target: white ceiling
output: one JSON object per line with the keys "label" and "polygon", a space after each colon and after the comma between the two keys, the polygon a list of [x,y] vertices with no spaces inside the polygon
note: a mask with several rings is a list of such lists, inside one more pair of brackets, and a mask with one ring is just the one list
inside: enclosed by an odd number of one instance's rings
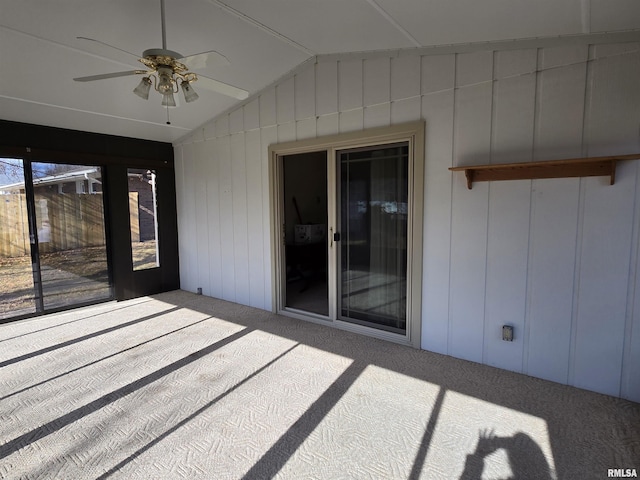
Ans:
{"label": "white ceiling", "polygon": [[[166,0],[167,48],[188,55],[214,49],[230,59],[231,65],[200,70],[196,72],[256,93],[314,55],[463,44],[508,40],[640,30],[640,0]],[[201,97],[198,101],[169,110],[171,125],[166,125],[167,110],[160,106],[160,95],[152,93],[147,102],[131,93],[141,77],[131,76],[78,84],[71,79],[77,77],[142,68],[131,55],[76,37],[89,37],[139,55],[145,50],[162,46],[159,0],[0,0],[0,119],[163,141],[172,142],[233,106],[239,101],[194,86]]]}

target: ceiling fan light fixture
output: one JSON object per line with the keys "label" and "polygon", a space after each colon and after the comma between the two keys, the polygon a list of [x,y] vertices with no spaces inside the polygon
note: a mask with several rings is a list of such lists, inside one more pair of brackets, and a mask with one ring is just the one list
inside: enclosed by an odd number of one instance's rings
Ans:
{"label": "ceiling fan light fixture", "polygon": [[150,91],[152,84],[150,77],[144,77],[133,91],[136,95],[148,101]]}
{"label": "ceiling fan light fixture", "polygon": [[[178,52],[167,49],[166,40],[166,25],[164,11],[165,0],[160,0],[161,9],[162,48],[157,48],[144,50],[142,56],[138,61],[145,66],[145,70],[133,70],[74,78],[73,81],[84,82],[135,75],[145,75],[133,91],[138,96],[147,101],[152,88],[163,96],[161,104],[167,107],[176,107],[179,101],[174,96],[182,88],[185,101],[189,103],[196,101],[200,96],[193,90],[192,83],[200,79],[203,88],[244,101],[249,96],[249,92],[231,85],[203,76],[198,77],[196,73],[188,71],[192,68],[202,68],[206,66],[212,66],[211,62],[221,65],[229,65],[228,59],[219,53],[212,50],[194,55],[184,56]],[[85,37],[76,37],[80,39],[92,41],[125,53],[129,52],[97,40]]]}
{"label": "ceiling fan light fixture", "polygon": [[163,94],[162,105],[162,106],[169,107],[176,107],[175,97],[174,99],[173,91],[169,91],[168,93]]}
{"label": "ceiling fan light fixture", "polygon": [[167,67],[158,68],[158,83],[156,89],[158,92],[164,95],[174,91],[174,81],[172,75],[173,72]]}
{"label": "ceiling fan light fixture", "polygon": [[184,96],[187,103],[191,103],[199,98],[199,96],[193,89],[189,81],[182,81],[180,85],[183,91]]}

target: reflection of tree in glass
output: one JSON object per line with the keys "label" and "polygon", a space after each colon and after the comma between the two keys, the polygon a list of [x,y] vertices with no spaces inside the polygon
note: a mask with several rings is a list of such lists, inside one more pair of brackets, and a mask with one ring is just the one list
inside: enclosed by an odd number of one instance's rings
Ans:
{"label": "reflection of tree in glass", "polygon": [[[22,159],[4,158],[0,158],[0,185],[24,182],[24,176],[23,163]],[[78,170],[84,170],[88,167],[84,166],[62,164],[40,163],[33,162],[32,165],[32,173],[34,179],[57,175]]]}
{"label": "reflection of tree in glass", "polygon": [[23,181],[23,175],[22,160],[18,159],[0,158],[0,184],[18,183]]}
{"label": "reflection of tree in glass", "polygon": [[551,476],[549,466],[539,445],[530,437],[521,431],[510,437],[498,437],[491,431],[484,430],[480,432],[475,452],[467,456],[465,468],[459,480],[481,480],[484,467],[484,459],[498,449],[504,449],[507,454],[512,474],[509,480],[551,480]]}

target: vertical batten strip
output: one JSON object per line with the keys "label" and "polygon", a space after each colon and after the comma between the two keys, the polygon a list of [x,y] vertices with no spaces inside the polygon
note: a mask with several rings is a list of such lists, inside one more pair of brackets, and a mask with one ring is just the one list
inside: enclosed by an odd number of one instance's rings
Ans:
{"label": "vertical batten strip", "polygon": [[[584,227],[585,219],[585,205],[587,193],[585,179],[579,178],[578,203],[578,207],[574,275],[574,285],[571,330],[569,353],[568,383],[572,385],[576,384],[576,375],[577,349],[580,315],[580,293],[582,280],[581,276],[583,253]],[[587,127],[589,115],[588,107],[589,109],[588,101],[592,84],[589,82],[590,78],[589,59],[592,46],[588,45],[586,51],[586,57],[584,60],[584,90],[582,114],[581,145],[581,153],[584,157],[587,152],[588,154],[587,136],[585,131]]]}
{"label": "vertical batten strip", "polygon": [[[522,373],[529,374],[529,355],[532,315],[533,278],[532,267],[534,259],[533,238],[533,234],[534,220],[536,212],[536,205],[534,193],[536,185],[536,181],[532,179],[530,190],[530,202],[527,255],[526,282],[526,288],[523,335],[522,364]],[[541,54],[541,49],[537,48],[536,55],[533,100],[533,114],[532,131],[529,157],[533,161],[535,158],[535,146],[537,141],[538,129],[537,123],[538,113],[538,94],[540,86]]]}
{"label": "vertical batten strip", "polygon": [[[491,181],[487,186],[487,208],[485,252],[484,281],[483,330],[483,338],[482,363],[487,363],[487,359],[489,355],[487,343],[488,342],[487,333],[487,320],[489,304],[488,293],[489,275],[490,239],[490,235],[492,211],[492,194]],[[491,51],[491,92],[490,96],[491,100],[489,126],[489,134],[488,163],[492,164],[495,145],[496,115],[496,61],[497,55],[496,51]]]}
{"label": "vertical batten strip", "polygon": [[[453,247],[453,215],[454,193],[454,185],[455,179],[452,174],[450,180],[451,185],[450,190],[449,209],[450,213],[449,234],[448,291],[448,305],[447,309],[448,313],[447,342],[447,354],[452,355],[453,346],[452,333],[453,316],[452,313],[452,279]],[[452,165],[457,165],[457,151],[455,137],[455,133],[457,129],[457,118],[456,111],[457,100],[458,64],[458,58],[459,54],[455,53],[453,61],[454,65],[453,82],[452,88],[453,92],[453,110],[451,143],[452,155]]]}
{"label": "vertical batten strip", "polygon": [[422,348],[439,353],[447,354],[449,346],[450,300],[451,212],[453,177],[445,167],[453,165],[453,135],[455,64],[455,56],[452,54],[444,56],[422,56],[421,81],[421,116],[426,121],[425,136],[424,209],[424,224],[422,316],[423,322]]}

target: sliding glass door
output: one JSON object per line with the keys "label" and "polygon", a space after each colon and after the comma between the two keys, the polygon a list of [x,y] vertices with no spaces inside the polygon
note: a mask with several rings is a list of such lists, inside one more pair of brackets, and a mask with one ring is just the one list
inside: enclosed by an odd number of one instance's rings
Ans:
{"label": "sliding glass door", "polygon": [[[326,318],[405,336],[407,332],[408,269],[409,141],[375,146],[335,150],[330,166],[325,151],[286,155],[281,158],[282,172],[281,212],[283,248],[280,253],[283,267],[281,305],[288,311],[322,316]],[[327,226],[330,217],[334,217],[333,226]],[[333,169],[335,174],[327,174]]]}
{"label": "sliding glass door", "polygon": [[30,230],[27,200],[24,186],[25,180],[23,159],[0,158],[0,319],[8,318],[13,316],[29,314],[36,312],[36,292],[33,275],[30,236]]}
{"label": "sliding glass door", "polygon": [[408,169],[408,143],[338,151],[339,187],[338,205],[340,232],[338,296],[338,311],[339,319],[401,334],[406,332],[407,317]]}
{"label": "sliding glass door", "polygon": [[[321,322],[343,329],[418,347],[422,339],[421,324],[424,151],[424,122],[417,122],[274,145],[270,147],[271,183],[274,195],[272,230],[275,282],[273,294],[275,311],[292,317]],[[315,232],[297,238],[295,233]],[[300,254],[303,250],[307,253],[303,260]]]}
{"label": "sliding glass door", "polygon": [[112,298],[112,291],[108,268],[101,170],[100,166],[58,164],[15,159],[2,159],[4,175],[0,175],[0,197],[3,205],[0,209],[0,266],[3,270],[1,318],[5,318],[79,305]]}
{"label": "sliding glass door", "polygon": [[44,163],[32,163],[32,176],[43,301],[45,309],[59,308],[109,298],[111,294],[108,270],[101,171],[101,167]]}

